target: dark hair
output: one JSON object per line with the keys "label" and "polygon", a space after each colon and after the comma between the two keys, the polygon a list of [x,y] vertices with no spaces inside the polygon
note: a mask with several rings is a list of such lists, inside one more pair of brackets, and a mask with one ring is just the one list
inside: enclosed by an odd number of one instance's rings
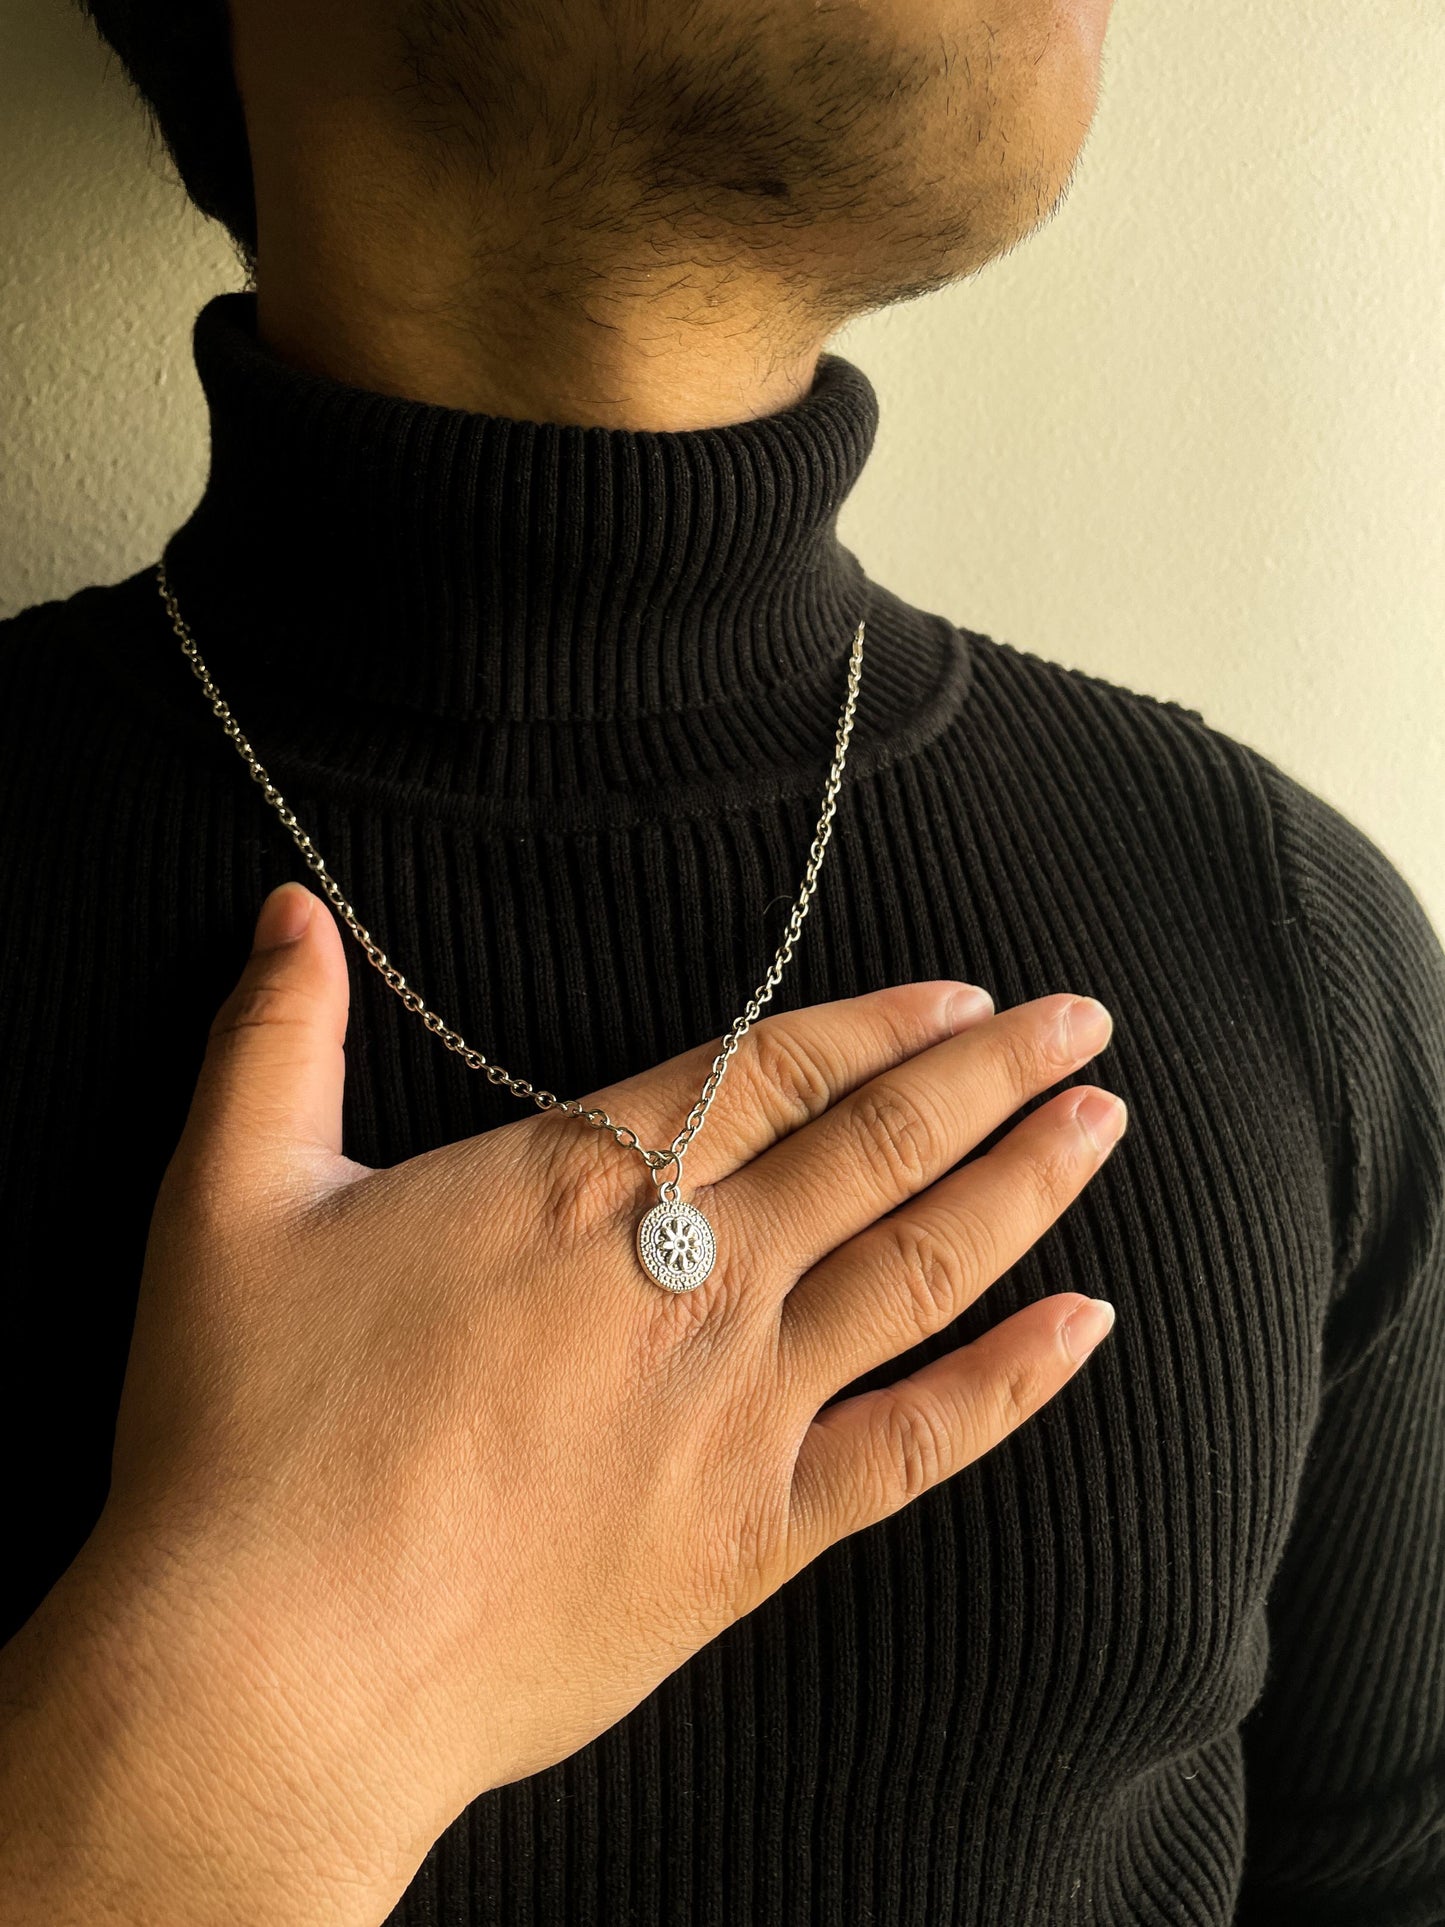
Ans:
{"label": "dark hair", "polygon": [[77,0],[80,7],[125,68],[194,205],[227,229],[249,274],[255,267],[257,239],[254,189],[244,115],[232,65],[227,0]]}

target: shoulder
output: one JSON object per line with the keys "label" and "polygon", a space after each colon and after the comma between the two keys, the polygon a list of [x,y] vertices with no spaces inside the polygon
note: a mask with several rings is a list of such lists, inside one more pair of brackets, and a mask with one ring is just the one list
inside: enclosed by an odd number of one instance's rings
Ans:
{"label": "shoulder", "polygon": [[115,581],[83,583],[68,593],[41,600],[0,617],[0,671],[8,671],[16,662],[16,654],[33,636],[67,636],[76,643],[100,645],[119,628],[130,632],[152,615],[159,604],[155,565],[150,563]]}
{"label": "shoulder", "polygon": [[1237,876],[1241,861],[1265,871],[1278,885],[1281,907],[1290,919],[1304,915],[1349,944],[1355,935],[1388,939],[1392,933],[1437,954],[1440,946],[1415,890],[1375,840],[1346,813],[1258,748],[1211,723],[1201,711],[989,638],[974,635],[975,691],[1000,719],[1011,717],[1033,735],[1035,752],[1060,751],[1090,779],[1107,782],[1136,801],[1141,797],[1178,815],[1210,820],[1223,834],[1204,855]]}
{"label": "shoulder", "polygon": [[[67,601],[59,599],[38,602],[0,618],[0,688],[7,694],[28,680],[38,655],[42,660],[49,658],[66,626]],[[11,715],[8,703],[0,714]]]}
{"label": "shoulder", "polygon": [[1248,896],[1232,906],[1250,927],[1289,915],[1279,871],[1276,815],[1281,800],[1266,782],[1261,755],[1180,701],[1148,693],[986,635],[962,631],[971,666],[969,695],[956,720],[970,755],[982,758],[997,785],[1029,783],[1046,815],[1084,818],[1109,845],[1114,867],[1142,872],[1141,880],[1167,891],[1174,877],[1203,899]]}
{"label": "shoulder", "polygon": [[1273,809],[1278,864],[1293,903],[1299,971],[1313,986],[1335,1071],[1334,1095],[1340,1152],[1336,1343],[1340,1356],[1356,1362],[1403,1316],[1445,1316],[1445,951],[1439,933],[1410,881],[1371,836],[1347,814],[1252,750],[1249,755]]}
{"label": "shoulder", "polygon": [[1083,772],[1098,770],[1127,794],[1144,791],[1186,807],[1193,800],[1215,798],[1220,779],[1252,785],[1249,747],[1211,724],[1201,712],[1178,701],[1151,694],[988,635],[964,629],[972,665],[971,696],[987,713],[990,727],[1009,738],[1027,735],[1036,754],[1054,753]]}
{"label": "shoulder", "polygon": [[125,611],[133,604],[132,580],[110,585],[86,585],[67,595],[41,600],[0,618],[0,714],[12,729],[25,727],[25,712],[17,707],[19,701],[60,682],[70,684],[72,697],[74,676],[98,658],[100,640],[125,622]]}
{"label": "shoulder", "polygon": [[88,585],[64,597],[34,603],[0,619],[0,818],[8,831],[0,840],[0,914],[12,916],[38,892],[48,903],[81,906],[106,887],[107,876],[153,831],[158,807],[175,818],[195,789],[186,745],[205,716],[190,722],[182,710],[183,680],[154,641],[148,570],[114,584]]}
{"label": "shoulder", "polygon": [[1389,1244],[1438,1237],[1445,1270],[1445,948],[1415,889],[1375,838],[1345,812],[1258,748],[1211,724],[1201,712],[986,638],[974,638],[975,691],[987,714],[978,742],[997,730],[1020,758],[1021,780],[1046,781],[1100,818],[1110,858],[1139,872],[1141,901],[1155,915],[1177,905],[1195,941],[1207,917],[1246,948],[1256,994],[1266,981],[1293,1030],[1314,1091],[1322,1144],[1336,1187],[1337,1280],[1345,1296],[1353,1277],[1370,1274],[1368,1320],[1388,1319],[1391,1289],[1379,1279],[1414,1275],[1401,1247],[1393,1273],[1383,1257]]}
{"label": "shoulder", "polygon": [[111,584],[86,584],[67,595],[39,601],[0,619],[0,741],[7,764],[41,762],[59,772],[85,757],[99,732],[144,732],[175,707],[173,665],[155,645],[157,596],[153,568],[145,567]]}
{"label": "shoulder", "polygon": [[11,809],[22,789],[47,783],[66,742],[65,709],[86,704],[91,661],[87,625],[75,621],[74,598],[40,601],[0,619],[0,796]]}

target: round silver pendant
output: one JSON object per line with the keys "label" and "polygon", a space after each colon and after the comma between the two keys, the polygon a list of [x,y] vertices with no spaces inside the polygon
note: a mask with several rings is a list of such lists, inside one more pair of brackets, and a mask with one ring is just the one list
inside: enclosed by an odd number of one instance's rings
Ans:
{"label": "round silver pendant", "polygon": [[702,1212],[691,1204],[680,1200],[660,1203],[647,1212],[638,1225],[637,1244],[639,1259],[651,1278],[663,1288],[676,1292],[690,1291],[703,1282],[710,1273],[716,1258],[716,1243],[712,1227]]}

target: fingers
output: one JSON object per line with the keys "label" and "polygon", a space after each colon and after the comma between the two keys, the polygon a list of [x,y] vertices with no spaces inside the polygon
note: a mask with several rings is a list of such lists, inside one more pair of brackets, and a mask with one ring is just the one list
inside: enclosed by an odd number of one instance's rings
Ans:
{"label": "fingers", "polygon": [[792,1278],[942,1175],[1030,1099],[1102,1049],[1113,1027],[1108,1012],[1092,1000],[1057,994],[1014,1007],[889,1067],[862,1085],[811,1124],[769,1148],[719,1187],[729,1222],[761,1230],[770,1264]]}
{"label": "fingers", "polygon": [[[754,1023],[734,1049],[702,1126],[684,1153],[684,1188],[713,1183],[789,1132],[805,1125],[874,1074],[993,1012],[988,994],[947,979],[898,985],[763,1018]],[[604,1110],[613,1121],[634,1131],[646,1148],[665,1149],[676,1139],[702,1092],[722,1043],[720,1036],[580,1100],[584,1109]],[[542,1128],[597,1139],[615,1150],[615,1139],[573,1119],[548,1116]],[[952,1001],[959,992],[972,993],[971,1007],[955,1013]],[[623,1162],[641,1169],[634,1153]]]}
{"label": "fingers", "polygon": [[1091,1329],[1087,1309],[1097,1302],[1074,1294],[1059,1294],[1026,1306],[974,1340],[891,1385],[846,1399],[823,1410],[808,1428],[795,1465],[787,1561],[789,1578],[842,1537],[885,1518],[987,1452],[1042,1407],[1070,1379],[1113,1321],[1108,1312]]}
{"label": "fingers", "polygon": [[241,1177],[250,1170],[284,1180],[309,1158],[330,1161],[341,1154],[344,1043],[349,1011],[349,981],[341,937],[334,918],[313,892],[294,880],[271,892],[261,907],[253,948],[237,984],[216,1015],[176,1158]]}
{"label": "fingers", "polygon": [[[832,1253],[799,1280],[782,1305],[778,1339],[780,1366],[805,1409],[815,1409],[840,1389],[952,1323],[1056,1222],[1100,1168],[1128,1122],[1124,1105],[1110,1094],[1089,1086],[1066,1091],[1025,1118],[994,1147]],[[1079,1113],[1095,1098],[1111,1111],[1114,1121]]]}

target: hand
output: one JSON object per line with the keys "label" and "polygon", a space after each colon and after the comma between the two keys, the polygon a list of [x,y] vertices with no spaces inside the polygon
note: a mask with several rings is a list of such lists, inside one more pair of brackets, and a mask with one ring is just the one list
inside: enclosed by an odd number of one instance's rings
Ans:
{"label": "hand", "polygon": [[[1103,1161],[1075,1114],[1089,1090],[1062,1092],[962,1170],[951,1167],[1029,1099],[1080,1066],[1107,1038],[1060,1029],[1070,996],[951,1017],[948,983],[916,983],[760,1020],[743,1040],[686,1159],[682,1190],[714,1224],[719,1258],[701,1287],[676,1296],[651,1283],[637,1262],[634,1226],[658,1194],[639,1156],[576,1118],[540,1113],[377,1171],[348,1159],[340,1148],[348,976],[341,932],[318,898],[291,884],[267,908],[311,907],[299,939],[255,954],[215,1023],[191,1110],[155,1208],[100,1537],[144,1550],[169,1642],[207,1655],[248,1738],[242,1784],[226,1793],[367,1863],[345,1870],[389,1906],[441,1829],[479,1792],[561,1760],[623,1717],[690,1656],[841,1537],[876,1522],[991,1449],[1063,1387],[1101,1331],[1072,1316],[1090,1302],[1071,1292],[1037,1301],[898,1384],[819,1409],[832,1394],[950,1323],[1053,1224]],[[587,1098],[650,1144],[668,1144],[703,1086],[717,1039]]]}

